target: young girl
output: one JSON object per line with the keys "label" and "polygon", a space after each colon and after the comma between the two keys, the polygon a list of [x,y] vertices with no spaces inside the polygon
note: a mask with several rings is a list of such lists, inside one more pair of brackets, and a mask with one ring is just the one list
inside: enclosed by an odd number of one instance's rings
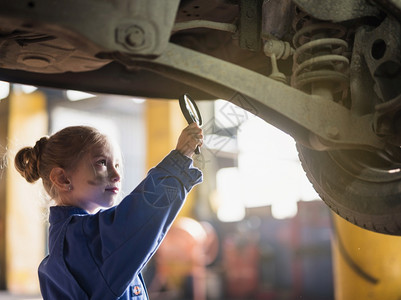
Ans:
{"label": "young girl", "polygon": [[68,127],[56,133],[49,138],[43,137],[34,146],[21,149],[15,157],[15,167],[28,182],[33,182],[41,178],[46,191],[57,205],[50,207],[49,254],[39,266],[39,278],[42,295],[45,300],[124,299],[148,299],[141,271],[155,252],[180,209],[187,194],[193,186],[203,181],[201,171],[193,167],[191,158],[196,147],[202,144],[202,131],[194,122],[183,130],[178,140],[176,149],[172,151],[154,168],[150,170],[146,178],[127,196],[116,206],[112,207],[120,188],[120,178],[121,159],[120,154],[107,137],[93,128],[84,126]]}

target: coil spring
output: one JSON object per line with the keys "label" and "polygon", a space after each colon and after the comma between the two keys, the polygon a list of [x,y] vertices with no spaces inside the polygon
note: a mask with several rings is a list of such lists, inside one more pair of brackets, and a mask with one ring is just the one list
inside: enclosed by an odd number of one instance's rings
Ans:
{"label": "coil spring", "polygon": [[346,90],[348,90],[349,82],[348,70],[349,68],[349,59],[343,55],[348,48],[348,43],[341,38],[345,36],[346,31],[344,27],[337,24],[329,23],[317,23],[307,22],[302,24],[302,28],[296,32],[293,38],[293,44],[296,49],[293,58],[293,66],[292,85],[296,88],[311,92],[311,85],[318,82],[326,82],[335,83],[330,91],[334,94],[341,93],[343,98]]}

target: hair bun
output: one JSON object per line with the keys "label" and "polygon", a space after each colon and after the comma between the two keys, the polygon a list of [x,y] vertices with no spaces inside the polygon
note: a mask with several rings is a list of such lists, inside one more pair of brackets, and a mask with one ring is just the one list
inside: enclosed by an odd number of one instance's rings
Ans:
{"label": "hair bun", "polygon": [[41,154],[44,148],[47,143],[48,139],[47,137],[43,137],[37,141],[34,147],[27,147],[23,148],[16,154],[15,159],[15,166],[17,170],[27,181],[32,183],[36,181],[40,178],[39,169]]}

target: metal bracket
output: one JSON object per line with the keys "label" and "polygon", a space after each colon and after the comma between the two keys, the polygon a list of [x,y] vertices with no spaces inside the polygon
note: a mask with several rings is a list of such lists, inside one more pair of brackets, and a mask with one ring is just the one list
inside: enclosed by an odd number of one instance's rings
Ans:
{"label": "metal bracket", "polygon": [[[58,1],[45,0],[24,2],[16,1],[1,1],[0,20],[7,24],[7,28],[11,26],[26,31],[43,32],[52,35],[65,38],[67,42],[78,45],[80,50],[88,53],[97,54],[102,51],[107,52],[119,51],[130,54],[156,56],[163,52],[169,40],[179,4],[179,0],[162,1],[156,0],[123,0],[117,1],[101,0],[95,1],[83,0]],[[28,15],[32,21],[26,21]]]}
{"label": "metal bracket", "polygon": [[134,68],[138,67],[151,70],[162,75],[206,91],[218,98],[225,99],[241,107],[291,135],[295,140],[315,149],[323,150],[332,149],[384,149],[384,142],[373,132],[372,125],[373,115],[358,116],[339,104],[316,96],[312,96],[273,80],[258,73],[195,51],[170,43],[162,55],[153,60],[124,57],[124,64]]}
{"label": "metal bracket", "polygon": [[239,23],[240,21],[239,32],[239,44],[241,48],[246,49],[253,51],[259,51],[261,48],[261,41],[260,37],[261,29],[262,0],[240,0],[240,16]]}

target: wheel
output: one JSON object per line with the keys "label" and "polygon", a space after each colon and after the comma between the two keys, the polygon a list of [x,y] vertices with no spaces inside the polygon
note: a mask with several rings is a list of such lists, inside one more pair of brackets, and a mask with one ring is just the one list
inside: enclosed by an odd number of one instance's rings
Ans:
{"label": "wheel", "polygon": [[316,151],[297,144],[298,153],[303,167],[309,179],[324,202],[336,213],[350,222],[360,227],[376,232],[394,235],[401,235],[401,165],[397,165],[376,153],[346,150],[326,151]]}

